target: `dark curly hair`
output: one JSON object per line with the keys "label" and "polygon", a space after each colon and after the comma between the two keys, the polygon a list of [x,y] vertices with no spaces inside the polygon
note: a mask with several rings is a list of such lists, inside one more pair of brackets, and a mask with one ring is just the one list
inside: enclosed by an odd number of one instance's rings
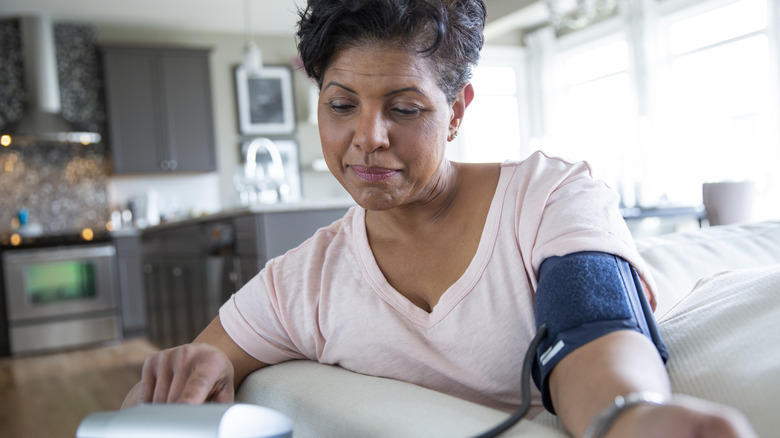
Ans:
{"label": "dark curly hair", "polygon": [[450,102],[454,101],[462,86],[470,79],[472,67],[477,64],[484,39],[483,32],[486,16],[486,8],[483,0],[309,0],[305,8],[299,11],[297,46],[306,74],[321,86],[324,72],[329,62],[337,52],[345,48],[376,42],[393,44],[405,50],[414,50],[423,55],[431,57],[438,70],[438,83]]}

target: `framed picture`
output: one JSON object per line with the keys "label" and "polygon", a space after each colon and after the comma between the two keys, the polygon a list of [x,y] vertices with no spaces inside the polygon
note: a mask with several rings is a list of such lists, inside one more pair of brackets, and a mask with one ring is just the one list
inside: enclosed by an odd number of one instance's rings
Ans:
{"label": "framed picture", "polygon": [[260,74],[249,74],[241,65],[235,68],[240,133],[245,134],[289,134],[294,132],[295,126],[293,103],[291,70],[283,66],[264,66]]}

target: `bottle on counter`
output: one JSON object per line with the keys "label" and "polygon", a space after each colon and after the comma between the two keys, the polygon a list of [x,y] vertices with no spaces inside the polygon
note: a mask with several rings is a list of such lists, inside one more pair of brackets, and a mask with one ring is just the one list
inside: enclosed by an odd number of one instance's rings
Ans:
{"label": "bottle on counter", "polygon": [[39,236],[43,234],[43,228],[41,224],[35,223],[30,223],[30,214],[28,208],[21,208],[17,213],[16,217],[19,225],[15,232],[24,237],[35,237]]}

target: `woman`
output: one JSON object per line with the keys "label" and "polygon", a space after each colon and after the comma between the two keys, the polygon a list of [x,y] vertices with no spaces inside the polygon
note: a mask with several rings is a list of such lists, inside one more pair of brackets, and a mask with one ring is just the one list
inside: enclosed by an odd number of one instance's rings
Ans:
{"label": "woman", "polygon": [[[125,407],[141,402],[230,402],[243,377],[254,370],[287,360],[308,359],[339,365],[356,372],[405,380],[509,412],[520,403],[517,367],[535,332],[534,294],[546,284],[540,277],[542,262],[588,251],[617,256],[643,272],[644,267],[617,209],[617,194],[591,178],[587,165],[569,163],[537,153],[520,163],[472,164],[450,162],[444,155],[447,142],[455,138],[474,91],[468,80],[482,45],[485,7],[481,0],[310,0],[299,22],[298,47],[307,72],[320,86],[318,118],[324,156],[329,168],[358,204],[343,219],[321,230],[301,246],[276,259],[223,306],[218,317],[190,344],[161,352],[146,360],[141,381],[127,396]],[[752,437],[746,421],[732,410],[697,400],[672,398],[661,355],[651,339],[633,330],[616,330],[598,336],[559,359],[550,373],[541,377],[545,401],[575,436],[582,436],[619,395],[657,393],[666,403],[639,402],[630,409],[618,409],[616,421],[603,425],[607,436]],[[559,315],[577,311],[575,306],[563,303]],[[533,397],[537,413],[541,410],[540,392]],[[574,290],[587,300],[591,295]]]}

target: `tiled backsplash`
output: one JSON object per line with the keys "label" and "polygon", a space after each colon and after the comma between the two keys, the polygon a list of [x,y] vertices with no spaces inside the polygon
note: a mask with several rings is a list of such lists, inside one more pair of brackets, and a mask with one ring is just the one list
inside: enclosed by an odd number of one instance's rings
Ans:
{"label": "tiled backsplash", "polygon": [[[0,233],[8,232],[20,208],[28,208],[30,222],[41,224],[45,233],[58,233],[79,230],[85,227],[100,229],[104,227],[109,217],[109,204],[107,190],[110,167],[104,145],[83,146],[79,145],[38,144],[22,146],[0,147]],[[54,28],[61,96],[62,114],[76,129],[96,131],[104,135],[106,118],[102,89],[102,73],[96,45],[96,33],[92,25],[56,24]],[[23,81],[18,19],[0,20],[0,114],[0,126],[18,120],[27,99],[24,88],[20,86]]]}
{"label": "tiled backsplash", "polygon": [[36,145],[11,149],[4,147],[0,154],[0,233],[9,231],[13,220],[20,208],[28,208],[30,222],[41,224],[45,233],[58,233],[78,230],[88,227],[98,230],[104,228],[109,216],[109,208],[106,188],[108,171],[104,153],[100,147],[76,145]]}

